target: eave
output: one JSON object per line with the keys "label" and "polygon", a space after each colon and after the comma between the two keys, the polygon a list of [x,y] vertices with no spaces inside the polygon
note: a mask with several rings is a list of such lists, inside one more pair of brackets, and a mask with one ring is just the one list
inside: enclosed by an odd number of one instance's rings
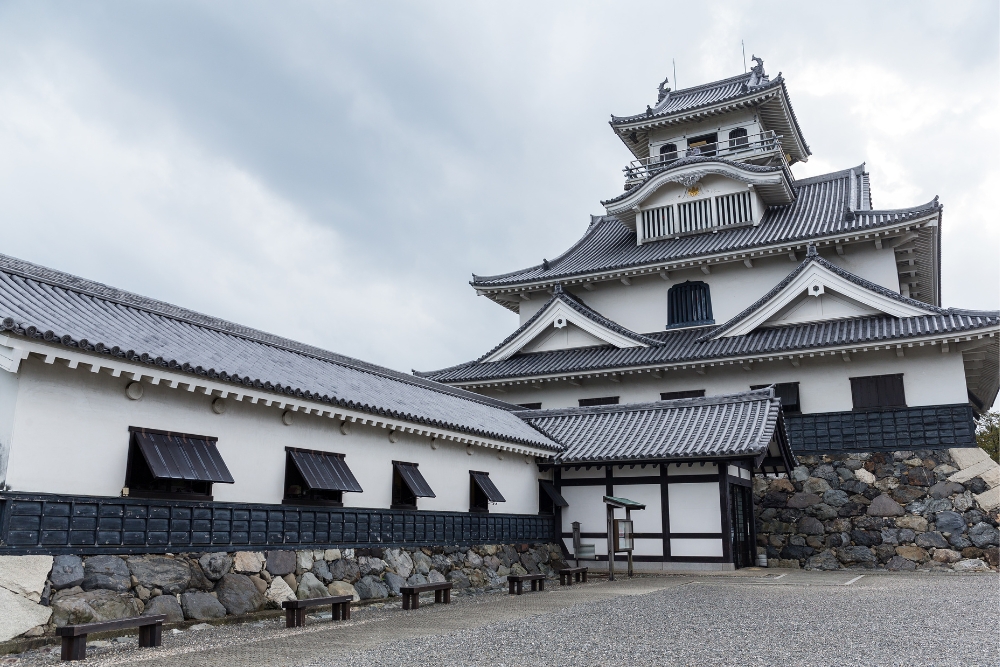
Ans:
{"label": "eave", "polygon": [[[493,287],[470,283],[476,289],[477,295],[484,296],[517,313],[524,294],[530,298],[532,292],[552,290],[557,283],[568,287],[647,276],[655,276],[663,272],[691,269],[704,269],[726,264],[743,263],[748,260],[787,256],[805,251],[810,244],[826,249],[834,248],[841,253],[845,247],[861,243],[873,243],[880,247],[885,239],[909,232],[939,226],[940,210],[930,210],[924,215],[861,233],[844,234],[840,233],[766,245],[740,252],[729,251],[679,259],[553,277],[542,280],[533,280]],[[940,301],[936,280],[932,305],[939,305]],[[938,265],[932,264],[932,276],[937,275]],[[928,254],[928,260],[937,260],[936,254]]]}

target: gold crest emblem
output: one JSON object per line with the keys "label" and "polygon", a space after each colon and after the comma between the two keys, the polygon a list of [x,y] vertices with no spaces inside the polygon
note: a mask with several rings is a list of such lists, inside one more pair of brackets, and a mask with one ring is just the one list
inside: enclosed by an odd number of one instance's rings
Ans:
{"label": "gold crest emblem", "polygon": [[697,185],[693,185],[687,189],[687,195],[690,197],[697,197],[700,193],[700,187]]}

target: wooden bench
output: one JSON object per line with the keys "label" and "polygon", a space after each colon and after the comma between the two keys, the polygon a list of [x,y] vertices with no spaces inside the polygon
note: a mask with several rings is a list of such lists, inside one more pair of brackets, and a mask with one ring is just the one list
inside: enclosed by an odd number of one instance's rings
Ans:
{"label": "wooden bench", "polygon": [[582,577],[582,582],[586,583],[588,580],[588,567],[572,567],[570,568],[564,568],[559,570],[560,580],[560,585],[572,585],[575,576],[576,582],[581,582],[581,575]]}
{"label": "wooden bench", "polygon": [[56,628],[56,635],[62,637],[61,659],[65,661],[72,660],[82,660],[86,658],[86,644],[88,634],[109,631],[139,627],[139,633],[138,639],[140,647],[154,647],[161,646],[162,624],[166,619],[166,615],[151,615],[134,617],[104,622],[70,625]]}
{"label": "wooden bench", "polygon": [[419,594],[423,592],[435,591],[435,603],[439,603],[450,604],[450,596],[453,585],[451,582],[440,582],[438,583],[432,583],[402,586],[400,588],[400,592],[403,598],[403,602],[402,606],[403,610],[415,609],[419,609]]}
{"label": "wooden bench", "polygon": [[545,575],[541,574],[536,574],[514,575],[508,575],[509,594],[514,595],[522,595],[522,590],[523,582],[527,581],[531,581],[531,591],[544,591]]}
{"label": "wooden bench", "polygon": [[284,601],[281,606],[286,612],[286,628],[301,627],[305,626],[305,619],[306,609],[319,606],[332,605],[332,621],[350,620],[351,604],[354,596],[348,595],[328,596],[308,599]]}

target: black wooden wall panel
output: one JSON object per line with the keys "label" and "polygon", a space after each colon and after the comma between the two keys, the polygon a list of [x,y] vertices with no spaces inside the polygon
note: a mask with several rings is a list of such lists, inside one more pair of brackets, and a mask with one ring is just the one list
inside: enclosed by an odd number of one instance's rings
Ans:
{"label": "black wooden wall panel", "polygon": [[789,414],[783,415],[791,450],[798,454],[911,450],[976,446],[973,412],[970,405],[945,405],[831,413]]}
{"label": "black wooden wall panel", "polygon": [[63,553],[156,553],[186,551],[226,551],[271,548],[353,548],[416,545],[467,545],[481,543],[535,543],[555,541],[555,524],[552,516],[277,506],[206,502],[151,500],[14,493],[0,494],[0,554]]}

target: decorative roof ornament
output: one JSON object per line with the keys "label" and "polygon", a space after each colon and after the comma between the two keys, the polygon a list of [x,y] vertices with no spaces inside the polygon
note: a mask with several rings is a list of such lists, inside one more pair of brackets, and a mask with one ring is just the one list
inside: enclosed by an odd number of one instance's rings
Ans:
{"label": "decorative roof ornament", "polygon": [[658,94],[657,105],[659,106],[669,95],[671,88],[667,86],[670,79],[666,78],[658,85]]}
{"label": "decorative roof ornament", "polygon": [[751,75],[749,80],[747,83],[747,88],[753,88],[758,87],[769,81],[769,77],[764,72],[764,63],[762,59],[755,56],[755,55],[751,58],[756,64],[751,70]]}

